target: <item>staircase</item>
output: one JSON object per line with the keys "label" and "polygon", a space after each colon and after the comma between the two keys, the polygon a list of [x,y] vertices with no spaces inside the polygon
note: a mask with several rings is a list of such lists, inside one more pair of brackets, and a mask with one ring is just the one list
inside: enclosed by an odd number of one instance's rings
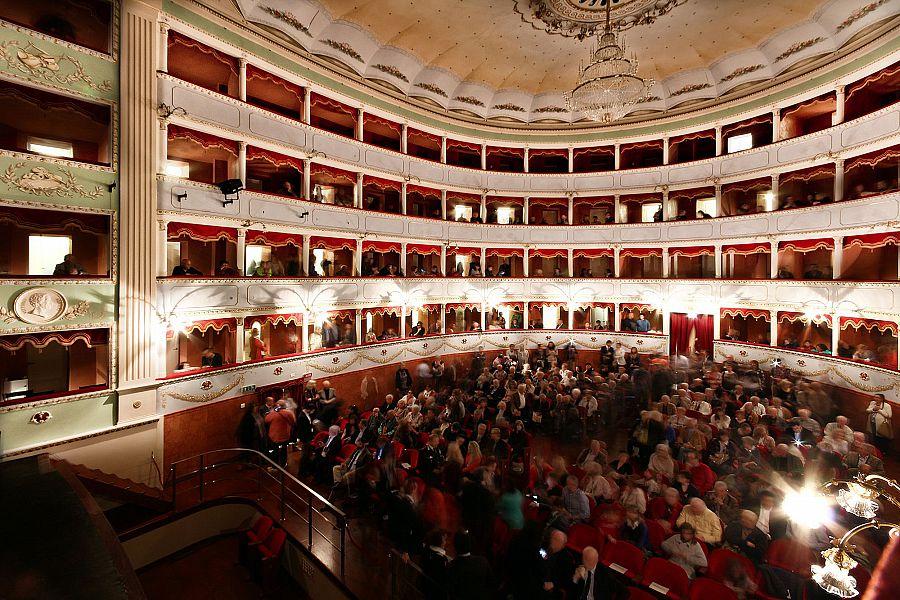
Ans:
{"label": "staircase", "polygon": [[103,511],[116,531],[121,531],[150,520],[154,519],[171,510],[171,501],[169,492],[79,464],[73,464],[54,457],[53,462],[65,462],[72,473],[76,475],[86,489],[99,499],[104,499],[112,506]]}

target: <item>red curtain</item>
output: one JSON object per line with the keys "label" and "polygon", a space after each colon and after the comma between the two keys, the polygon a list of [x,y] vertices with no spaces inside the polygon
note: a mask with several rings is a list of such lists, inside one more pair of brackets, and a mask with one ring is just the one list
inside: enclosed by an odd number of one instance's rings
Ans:
{"label": "red curtain", "polygon": [[670,313],[670,354],[685,354],[687,353],[692,323],[687,314],[681,313]]}
{"label": "red curtain", "polygon": [[713,344],[713,334],[714,330],[713,317],[712,315],[701,314],[694,321],[694,327],[696,331],[695,350],[703,350],[712,356]]}

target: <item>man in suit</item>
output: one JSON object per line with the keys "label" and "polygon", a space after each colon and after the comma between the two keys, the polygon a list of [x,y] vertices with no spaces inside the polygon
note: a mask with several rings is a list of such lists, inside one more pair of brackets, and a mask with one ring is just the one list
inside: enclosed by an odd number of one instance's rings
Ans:
{"label": "man in suit", "polygon": [[574,585],[573,593],[568,596],[574,600],[596,600],[617,599],[627,597],[627,590],[615,579],[610,577],[606,569],[598,566],[599,560],[599,553],[593,546],[586,546],[582,552],[581,564],[576,569],[572,580]]}
{"label": "man in suit", "polygon": [[749,558],[755,563],[760,564],[762,561],[769,543],[769,537],[757,527],[758,518],[757,514],[750,510],[743,510],[737,519],[729,523],[725,528],[724,537],[725,543],[733,549]]}
{"label": "man in suit", "polygon": [[361,473],[364,468],[372,461],[372,454],[366,446],[359,446],[343,463],[337,464],[333,467],[333,479],[335,488],[342,484],[352,485],[354,483],[357,473]]}
{"label": "man in suit", "polygon": [[419,451],[418,470],[422,478],[431,485],[437,484],[437,473],[444,462],[444,457],[439,447],[440,440],[440,436],[433,434],[429,438],[425,446]]}
{"label": "man in suit", "polygon": [[869,444],[864,443],[862,444],[854,444],[851,449],[845,456],[843,460],[843,465],[848,471],[850,475],[855,476],[858,474],[864,475],[873,474],[884,475],[884,469],[883,461],[874,454],[874,447]]}
{"label": "man in suit", "polygon": [[484,456],[492,456],[500,460],[505,460],[511,455],[511,449],[508,443],[501,438],[501,430],[496,427],[491,430],[489,440],[484,444],[480,444]]}
{"label": "man in suit", "polygon": [[328,431],[328,435],[322,448],[317,452],[314,460],[316,473],[320,481],[324,483],[331,483],[332,470],[333,464],[341,449],[342,445],[341,431],[339,426],[333,424]]}
{"label": "man in suit", "polygon": [[490,600],[496,592],[496,585],[493,573],[489,563],[485,557],[472,554],[472,537],[467,531],[459,531],[454,538],[454,543],[456,551],[456,558],[451,562],[447,579],[453,583],[453,589],[450,590],[452,598],[463,600]]}
{"label": "man in suit", "polygon": [[573,561],[570,554],[566,549],[567,537],[561,530],[553,529],[550,534],[549,542],[542,565],[542,582],[543,598],[550,599],[561,599],[565,597],[572,583]]}
{"label": "man in suit", "polygon": [[790,428],[784,435],[782,441],[783,443],[796,445],[813,446],[815,443],[814,435],[808,430],[803,427],[801,422],[797,419],[791,420]]}
{"label": "man in suit", "polygon": [[405,364],[401,363],[395,374],[395,386],[400,396],[402,396],[412,388],[412,377],[410,371],[406,368]]}
{"label": "man in suit", "polygon": [[425,600],[446,600],[448,593],[448,575],[450,564],[450,559],[446,551],[447,539],[447,534],[436,530],[430,532],[426,537],[426,546],[423,552],[420,565],[424,576],[423,589]]}

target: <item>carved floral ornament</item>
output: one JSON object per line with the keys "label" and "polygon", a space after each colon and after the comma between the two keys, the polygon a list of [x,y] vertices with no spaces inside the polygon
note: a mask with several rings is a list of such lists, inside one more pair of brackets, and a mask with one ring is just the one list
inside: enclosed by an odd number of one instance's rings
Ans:
{"label": "carved floral ornament", "polygon": [[[571,37],[581,40],[602,32],[605,22],[606,3],[599,0],[514,0],[514,7],[524,22],[539,30],[543,30],[550,34]],[[659,17],[666,14],[688,0],[618,0],[613,2],[611,9],[611,20],[613,28],[621,31],[635,26],[653,23]]]}
{"label": "carved floral ornament", "polygon": [[197,394],[174,392],[168,392],[166,395],[176,400],[195,403],[205,403],[217,399],[243,383],[245,378],[244,374],[238,374],[231,382],[216,390],[209,391],[212,386],[212,382],[207,380],[203,381],[200,386],[205,393]]}
{"label": "carved floral ornament", "polygon": [[35,166],[29,169],[26,162],[18,162],[8,166],[6,170],[0,177],[0,182],[6,183],[10,189],[37,196],[67,198],[80,197],[95,199],[104,193],[103,186],[97,186],[91,192],[78,182],[77,177],[72,171],[59,166],[55,167],[56,172],[52,172],[49,167]]}
{"label": "carved floral ornament", "polygon": [[37,287],[24,290],[15,297],[12,303],[12,311],[6,307],[0,306],[0,320],[7,325],[17,320],[30,325],[47,325],[59,320],[72,320],[86,316],[90,309],[90,303],[84,300],[70,306],[64,295],[55,289],[46,287]]}
{"label": "carved floral ornament", "polygon": [[264,5],[259,7],[260,9],[274,18],[303,33],[308,36],[311,36],[309,29],[291,12],[273,8],[269,6]]}
{"label": "carved floral ornament", "polygon": [[79,60],[67,54],[52,55],[36,47],[32,41],[24,45],[19,40],[10,40],[0,44],[0,60],[5,61],[8,68],[16,72],[35,79],[39,79],[51,83],[65,86],[80,83],[100,92],[110,92],[112,88],[112,83],[108,79],[97,83],[93,77],[86,72],[85,68]]}

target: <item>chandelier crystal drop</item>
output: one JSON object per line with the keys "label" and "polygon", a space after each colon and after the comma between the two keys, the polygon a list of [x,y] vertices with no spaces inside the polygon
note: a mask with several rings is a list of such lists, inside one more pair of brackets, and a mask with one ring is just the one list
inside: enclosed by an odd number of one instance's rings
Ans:
{"label": "chandelier crystal drop", "polygon": [[604,33],[599,37],[597,46],[593,50],[588,64],[579,68],[578,82],[574,89],[565,95],[567,106],[570,110],[577,111],[593,121],[606,124],[619,119],[627,114],[632,106],[648,97],[649,91],[654,83],[652,79],[646,80],[638,75],[638,63],[635,57],[626,57],[624,44],[619,42],[616,35],[611,29],[609,8],[611,3],[607,2],[606,24]]}

